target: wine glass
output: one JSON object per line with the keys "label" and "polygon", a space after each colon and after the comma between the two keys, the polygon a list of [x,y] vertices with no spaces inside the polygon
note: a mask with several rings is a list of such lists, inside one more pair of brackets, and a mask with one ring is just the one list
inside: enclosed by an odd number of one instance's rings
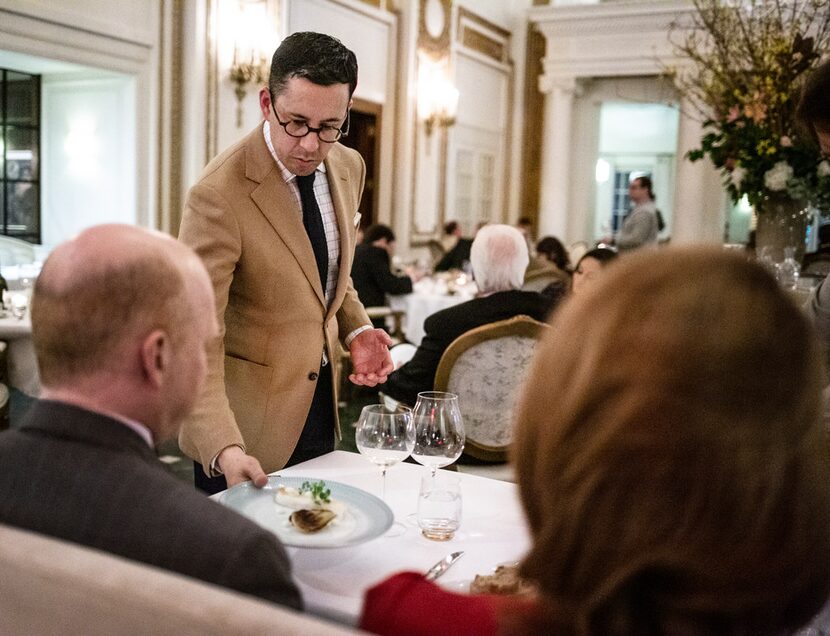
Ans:
{"label": "wine glass", "polygon": [[383,497],[385,501],[386,473],[388,468],[406,458],[412,453],[415,441],[412,413],[411,409],[402,405],[391,407],[381,404],[374,404],[363,407],[356,429],[356,443],[358,450],[372,462],[382,468]]}
{"label": "wine glass", "polygon": [[465,436],[457,395],[452,393],[431,391],[419,393],[413,412],[415,431],[415,441],[412,457],[418,462],[430,468],[433,480],[438,468],[451,464],[460,456],[464,448]]}

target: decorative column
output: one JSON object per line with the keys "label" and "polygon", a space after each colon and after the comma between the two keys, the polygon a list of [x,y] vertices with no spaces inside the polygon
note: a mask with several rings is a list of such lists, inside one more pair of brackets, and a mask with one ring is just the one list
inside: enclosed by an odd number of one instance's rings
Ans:
{"label": "decorative column", "polygon": [[573,101],[579,85],[573,76],[556,77],[546,74],[539,77],[539,89],[545,96],[543,128],[543,137],[538,236],[553,235],[558,237],[566,243],[572,238],[568,236],[568,224],[569,186],[571,159],[571,136]]}
{"label": "decorative column", "polygon": [[717,243],[723,241],[723,231],[727,201],[727,196],[722,186],[720,177],[708,158],[692,163],[685,157],[689,150],[699,147],[703,134],[702,124],[693,116],[694,108],[685,98],[680,101],[680,117],[678,130],[677,165],[675,185],[674,216],[672,234],[672,243],[708,242]]}

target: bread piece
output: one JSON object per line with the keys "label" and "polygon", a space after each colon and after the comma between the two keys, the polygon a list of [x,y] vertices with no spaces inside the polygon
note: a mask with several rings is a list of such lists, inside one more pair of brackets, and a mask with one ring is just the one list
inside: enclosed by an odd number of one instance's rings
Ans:
{"label": "bread piece", "polygon": [[534,588],[532,584],[522,579],[518,573],[518,566],[514,565],[502,565],[497,567],[493,574],[489,575],[477,575],[470,586],[470,593],[477,594],[518,595],[528,595],[534,593]]}

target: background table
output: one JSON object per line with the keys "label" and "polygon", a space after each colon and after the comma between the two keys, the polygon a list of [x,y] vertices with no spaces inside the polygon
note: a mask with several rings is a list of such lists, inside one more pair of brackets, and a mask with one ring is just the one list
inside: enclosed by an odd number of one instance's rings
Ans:
{"label": "background table", "polygon": [[10,385],[31,396],[36,397],[40,390],[40,383],[35,352],[32,339],[32,329],[28,307],[26,313],[22,319],[15,318],[8,311],[0,319],[0,340],[5,340],[8,344],[7,355],[9,378]]}
{"label": "background table", "polygon": [[458,287],[454,293],[450,294],[446,281],[441,281],[430,279],[422,279],[415,284],[413,293],[409,294],[389,297],[390,308],[394,310],[402,310],[404,314],[404,332],[408,341],[416,345],[420,344],[424,336],[424,320],[431,314],[474,298],[476,291],[475,283],[468,284]]}
{"label": "background table", "polygon": [[[404,570],[425,571],[452,551],[462,550],[466,552],[438,582],[457,589],[459,582],[472,580],[476,574],[487,574],[498,564],[519,560],[529,548],[530,543],[515,484],[492,480],[472,475],[460,474],[462,493],[462,526],[451,541],[437,542],[423,538],[414,520],[421,477],[429,470],[416,464],[398,464],[387,471],[386,502],[406,531],[400,536],[383,536],[357,546],[333,549],[313,549],[289,548],[295,580],[299,583],[308,612],[348,624],[355,624],[359,616],[365,591],[393,573]],[[274,474],[336,481],[360,488],[381,497],[381,471],[360,454],[336,451]]]}

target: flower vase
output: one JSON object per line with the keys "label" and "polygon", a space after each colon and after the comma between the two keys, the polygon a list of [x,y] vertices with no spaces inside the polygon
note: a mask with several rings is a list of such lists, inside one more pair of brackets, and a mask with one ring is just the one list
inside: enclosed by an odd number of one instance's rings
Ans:
{"label": "flower vase", "polygon": [[756,254],[775,263],[781,263],[785,257],[785,248],[793,248],[793,256],[797,262],[801,262],[805,251],[805,237],[810,218],[808,207],[803,201],[793,199],[786,195],[774,194],[768,194],[756,208]]}

